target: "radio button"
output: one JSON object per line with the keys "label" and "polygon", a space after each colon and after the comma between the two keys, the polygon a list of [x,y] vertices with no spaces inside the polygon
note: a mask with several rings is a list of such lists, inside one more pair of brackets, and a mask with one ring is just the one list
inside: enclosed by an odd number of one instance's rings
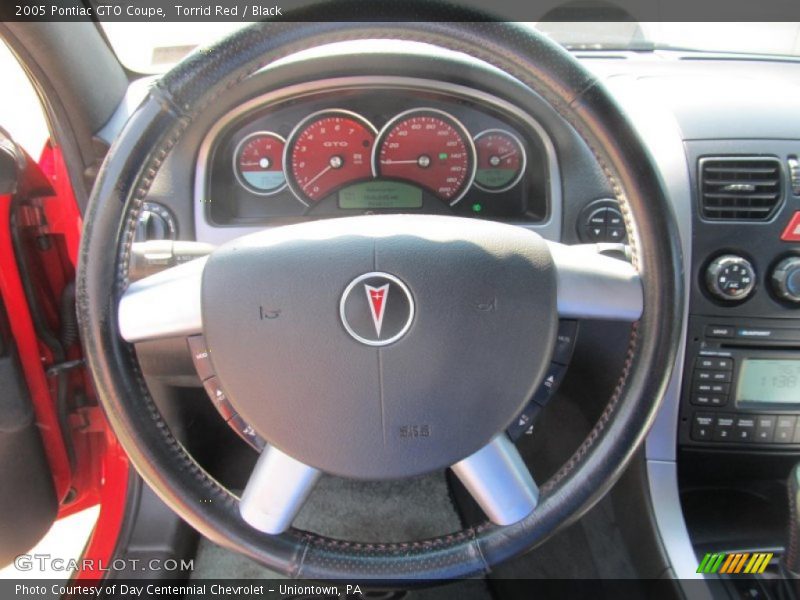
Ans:
{"label": "radio button", "polygon": [[706,394],[729,395],[730,383],[721,383],[697,381],[694,386],[694,392],[700,394]]}
{"label": "radio button", "polygon": [[793,444],[800,444],[800,421],[799,419],[794,433],[794,435],[792,441]]}
{"label": "radio button", "polygon": [[698,406],[709,406],[711,403],[711,396],[707,394],[696,394],[690,400],[691,404]]}
{"label": "radio button", "polygon": [[712,414],[706,413],[694,413],[691,432],[691,439],[698,441],[708,441],[712,439],[714,418]]}
{"label": "radio button", "polygon": [[771,443],[773,440],[776,424],[776,420],[775,416],[769,415],[760,415],[756,417],[756,428],[755,441],[759,443]]}
{"label": "radio button", "polygon": [[731,338],[735,336],[735,331],[733,327],[718,325],[709,325],[705,327],[705,337],[726,338]]}
{"label": "radio button", "polygon": [[754,440],[756,426],[755,417],[737,417],[734,430],[734,441],[743,442],[750,442]]}
{"label": "radio button", "polygon": [[709,357],[702,356],[697,358],[696,365],[695,365],[697,369],[730,371],[733,367],[733,361],[731,358]]}
{"label": "radio button", "polygon": [[778,416],[777,418],[774,439],[775,443],[787,444],[792,443],[793,436],[797,419],[796,416]]}
{"label": "radio button", "polygon": [[699,370],[694,372],[696,380],[701,381],[721,382],[726,383],[731,381],[731,373],[724,371],[709,371]]}
{"label": "radio button", "polygon": [[714,430],[713,439],[715,441],[727,442],[733,439],[734,418],[730,415],[718,415],[716,419]]}

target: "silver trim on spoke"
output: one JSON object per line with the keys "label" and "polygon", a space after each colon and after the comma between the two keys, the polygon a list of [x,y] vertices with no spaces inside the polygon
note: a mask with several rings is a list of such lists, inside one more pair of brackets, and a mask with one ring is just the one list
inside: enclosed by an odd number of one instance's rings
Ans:
{"label": "silver trim on spoke", "polygon": [[200,258],[185,264],[174,267],[132,283],[124,293],[119,303],[118,322],[121,336],[130,343],[148,340],[189,335],[202,332],[201,296],[202,274],[207,258]]}
{"label": "silver trim on spoke", "polygon": [[537,506],[539,493],[538,488],[517,449],[507,436],[503,433],[494,438],[491,442],[470,456],[455,464],[451,468],[492,522],[498,525],[511,525],[530,515]]}
{"label": "silver trim on spoke", "polygon": [[635,268],[628,262],[597,253],[595,245],[584,245],[568,246],[560,243],[548,242],[549,247],[557,270],[557,303],[559,315],[564,318],[579,318],[635,322],[641,317],[643,310],[643,293],[641,279]]}
{"label": "silver trim on spoke", "polygon": [[312,490],[321,473],[316,469],[298,461],[274,447],[267,446],[262,453],[242,495],[239,510],[244,521],[259,531],[270,534],[280,534],[287,530]]}

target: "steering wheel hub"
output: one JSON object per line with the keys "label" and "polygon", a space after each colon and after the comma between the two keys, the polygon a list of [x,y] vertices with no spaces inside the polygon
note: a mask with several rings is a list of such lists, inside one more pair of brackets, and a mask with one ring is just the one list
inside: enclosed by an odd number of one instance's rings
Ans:
{"label": "steering wheel hub", "polygon": [[506,427],[530,399],[547,366],[557,330],[556,276],[548,246],[537,234],[517,227],[460,218],[392,215],[329,220],[270,230],[230,242],[213,253],[205,267],[202,284],[202,307],[204,328],[214,368],[233,407],[272,445],[305,464],[336,475],[365,479],[386,479],[418,475],[451,465],[482,447]]}

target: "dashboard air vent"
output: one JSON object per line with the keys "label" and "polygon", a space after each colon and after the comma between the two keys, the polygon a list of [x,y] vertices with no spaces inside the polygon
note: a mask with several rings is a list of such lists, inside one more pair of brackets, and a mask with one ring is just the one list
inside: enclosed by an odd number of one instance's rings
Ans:
{"label": "dashboard air vent", "polygon": [[781,164],[777,158],[751,157],[717,157],[700,159],[700,206],[702,218],[713,220],[765,221],[772,217],[782,198],[782,177]]}

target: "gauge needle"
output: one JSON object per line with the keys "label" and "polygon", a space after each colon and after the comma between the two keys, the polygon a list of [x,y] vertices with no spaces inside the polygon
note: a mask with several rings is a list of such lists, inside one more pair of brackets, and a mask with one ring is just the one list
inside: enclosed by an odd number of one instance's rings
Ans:
{"label": "gauge needle", "polygon": [[381,164],[389,165],[390,164],[418,164],[418,159],[412,159],[410,160],[381,160]]}
{"label": "gauge needle", "polygon": [[305,184],[302,189],[305,190],[308,186],[312,185],[312,184],[326,173],[333,168],[330,164],[324,168],[324,169]]}
{"label": "gauge needle", "polygon": [[517,151],[516,150],[512,150],[512,151],[500,157],[500,159],[501,161],[517,153]]}

